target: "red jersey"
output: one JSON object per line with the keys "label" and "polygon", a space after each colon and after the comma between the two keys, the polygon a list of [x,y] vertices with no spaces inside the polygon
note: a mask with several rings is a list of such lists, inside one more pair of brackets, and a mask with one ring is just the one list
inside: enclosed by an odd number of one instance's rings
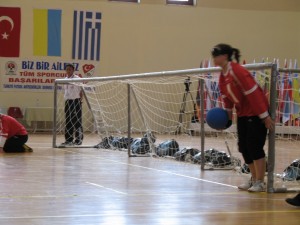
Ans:
{"label": "red jersey", "polygon": [[224,102],[225,110],[231,110],[235,105],[236,112],[238,117],[247,116],[258,116],[262,119],[269,115],[268,110],[269,106],[268,101],[261,88],[257,83],[249,71],[242,66],[237,63],[229,62],[228,67],[226,74],[221,73],[219,80],[219,88]]}
{"label": "red jersey", "polygon": [[28,134],[24,126],[20,123],[14,118],[7,115],[0,114],[0,133],[5,134],[7,134],[7,138],[9,138],[16,135],[26,135]]}

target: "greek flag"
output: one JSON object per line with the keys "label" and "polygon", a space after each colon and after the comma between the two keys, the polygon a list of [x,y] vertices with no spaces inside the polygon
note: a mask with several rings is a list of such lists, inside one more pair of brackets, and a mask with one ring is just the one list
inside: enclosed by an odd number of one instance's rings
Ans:
{"label": "greek flag", "polygon": [[79,11],[74,11],[73,34],[72,57],[72,59],[81,60],[95,60],[100,61],[100,50],[101,28],[101,12]]}

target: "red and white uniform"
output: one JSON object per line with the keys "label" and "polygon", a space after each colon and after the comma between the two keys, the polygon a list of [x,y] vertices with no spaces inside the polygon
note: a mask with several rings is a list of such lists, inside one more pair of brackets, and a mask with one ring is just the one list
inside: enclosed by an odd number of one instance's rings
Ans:
{"label": "red and white uniform", "polygon": [[3,134],[7,134],[7,137],[8,139],[16,135],[26,135],[28,134],[24,126],[20,123],[14,118],[7,115],[0,114],[0,133]]}
{"label": "red and white uniform", "polygon": [[261,88],[256,82],[250,72],[243,67],[237,63],[229,62],[228,65],[228,69],[226,73],[221,72],[219,79],[219,86],[222,97],[224,102],[224,106],[227,111],[231,110],[235,105],[236,112],[238,117],[249,116],[257,116],[262,119],[269,115],[268,110],[269,106],[268,101]]}
{"label": "red and white uniform", "polygon": [[[80,98],[81,88],[82,87],[70,84],[65,84],[64,87],[65,92],[64,95],[64,99],[67,100],[71,100],[78,99]],[[67,76],[65,79],[77,78],[81,78],[78,75],[74,74],[69,78]]]}

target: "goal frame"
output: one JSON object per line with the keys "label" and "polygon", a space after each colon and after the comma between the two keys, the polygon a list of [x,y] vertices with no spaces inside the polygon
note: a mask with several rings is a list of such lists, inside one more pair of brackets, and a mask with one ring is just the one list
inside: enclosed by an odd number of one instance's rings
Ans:
{"label": "goal frame", "polygon": [[[220,72],[221,69],[218,67],[210,67],[208,68],[199,68],[182,70],[166,71],[145,73],[125,75],[108,76],[104,77],[82,78],[60,79],[56,79],[54,85],[54,104],[53,111],[54,109],[53,128],[53,140],[52,144],[53,148],[57,148],[56,141],[56,128],[57,117],[56,117],[58,108],[57,105],[57,99],[58,85],[66,84],[71,82],[74,83],[79,82],[79,83],[96,81],[100,82],[118,80],[134,79],[139,78],[165,77],[169,76],[180,75],[199,74],[199,75],[203,74]],[[271,69],[270,82],[270,116],[274,121],[276,117],[276,99],[277,101],[276,91],[277,73],[280,71],[289,71],[293,72],[294,70],[290,69],[288,70],[278,69],[276,63],[257,63],[253,64],[247,64],[243,65],[246,69],[253,70]],[[275,127],[274,130],[268,132],[268,165],[267,186],[267,192],[271,193],[278,192],[282,192],[282,190],[277,190],[274,186],[275,153]],[[200,131],[201,133],[200,138],[201,154],[204,159],[205,134],[204,119],[204,105],[203,101],[204,97],[204,83],[202,78],[201,83],[200,93],[202,101],[200,102],[201,106]],[[132,91],[129,82],[127,85],[128,122],[127,120],[128,126],[127,132],[128,140],[130,140],[131,134],[131,119],[130,96],[132,95]],[[136,155],[131,154],[130,145],[128,145],[128,157],[132,157]],[[200,165],[201,170],[205,170],[204,165],[205,160],[202,160],[201,167]],[[92,146],[84,146],[87,147],[94,147]]]}

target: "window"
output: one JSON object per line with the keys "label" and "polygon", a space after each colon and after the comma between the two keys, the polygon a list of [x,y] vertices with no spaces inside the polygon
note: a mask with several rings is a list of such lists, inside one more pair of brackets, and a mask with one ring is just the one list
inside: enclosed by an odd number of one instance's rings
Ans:
{"label": "window", "polygon": [[140,3],[140,0],[108,0],[110,1],[123,2],[129,2]]}
{"label": "window", "polygon": [[196,4],[196,0],[166,0],[167,5],[168,4],[179,5],[190,5],[192,6]]}

